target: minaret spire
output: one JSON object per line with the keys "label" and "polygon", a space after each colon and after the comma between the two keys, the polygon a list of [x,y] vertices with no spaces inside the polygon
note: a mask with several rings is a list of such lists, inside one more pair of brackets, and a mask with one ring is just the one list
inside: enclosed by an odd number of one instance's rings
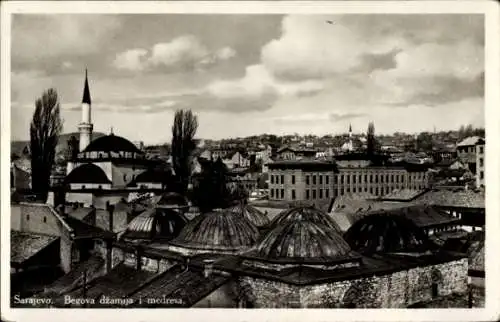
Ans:
{"label": "minaret spire", "polygon": [[84,150],[92,140],[92,136],[93,126],[91,119],[91,100],[89,87],[88,80],[88,76],[87,69],[85,69],[85,79],[83,95],[82,102],[81,104],[82,108],[81,121],[78,127],[80,135],[79,145],[80,151]]}
{"label": "minaret spire", "polygon": [[84,90],[83,94],[82,103],[85,103],[91,105],[91,99],[89,87],[88,82],[87,69],[85,69],[85,79]]}

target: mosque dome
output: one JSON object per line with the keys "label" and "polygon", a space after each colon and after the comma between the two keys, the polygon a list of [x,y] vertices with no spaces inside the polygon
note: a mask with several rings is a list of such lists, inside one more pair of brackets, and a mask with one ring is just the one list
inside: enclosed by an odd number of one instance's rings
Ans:
{"label": "mosque dome", "polygon": [[143,154],[133,143],[122,137],[112,134],[100,137],[94,140],[87,146],[83,152],[117,152],[129,152],[134,153]]}
{"label": "mosque dome", "polygon": [[187,223],[187,219],[183,215],[171,210],[152,208],[143,212],[136,217],[128,224],[127,228],[121,238],[131,240],[170,240],[178,236]]}
{"label": "mosque dome", "polygon": [[267,233],[263,239],[253,250],[253,256],[273,260],[289,260],[301,262],[309,260],[332,258],[330,259],[350,257],[351,249],[349,245],[336,230],[329,226],[316,223],[303,217],[284,222]]}
{"label": "mosque dome", "polygon": [[264,228],[270,224],[270,220],[267,215],[263,213],[254,207],[248,204],[240,204],[242,205],[233,206],[230,210],[242,215],[253,224],[258,228]]}
{"label": "mosque dome", "polygon": [[259,237],[258,229],[244,217],[234,212],[226,210],[214,210],[195,218],[187,224],[178,237],[171,242],[172,245],[190,249],[206,251],[227,251],[232,252],[241,250],[250,247],[256,242]]}
{"label": "mosque dome", "polygon": [[320,226],[324,226],[329,229],[333,230],[340,234],[341,230],[334,220],[327,214],[320,210],[311,206],[299,206],[301,207],[296,207],[285,210],[277,215],[273,220],[270,225],[271,229],[281,226],[289,222],[299,220],[305,220],[311,222]]}
{"label": "mosque dome", "polygon": [[104,184],[112,183],[111,182],[104,171],[99,167],[93,164],[84,164],[75,168],[67,175],[65,179],[66,183],[83,183]]}
{"label": "mosque dome", "polygon": [[353,250],[364,254],[381,253],[420,253],[434,248],[434,244],[429,240],[425,233],[410,220],[401,215],[382,213],[367,216],[354,223],[345,233],[344,237]]}

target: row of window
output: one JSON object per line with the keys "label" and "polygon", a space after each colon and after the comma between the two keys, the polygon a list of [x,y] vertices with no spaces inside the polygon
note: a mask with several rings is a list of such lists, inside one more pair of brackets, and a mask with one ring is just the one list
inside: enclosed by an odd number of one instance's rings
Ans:
{"label": "row of window", "polygon": [[[306,185],[309,185],[310,183],[310,176],[312,179],[312,184],[315,185],[316,185],[317,180],[316,179],[318,176],[318,181],[320,185],[323,184],[323,180],[325,183],[325,184],[329,184],[329,179],[331,178],[327,175],[317,175],[319,176],[313,175],[311,176],[307,175],[306,178]],[[323,179],[324,177],[324,180]]]}
{"label": "row of window", "polygon": [[[271,200],[272,199],[284,199],[284,189],[270,189]],[[295,190],[292,190],[292,195],[295,196]]]}
{"label": "row of window", "polygon": [[323,193],[323,189],[310,189],[312,190],[307,189],[306,192],[306,199],[318,199],[329,198],[330,196],[329,189],[324,189],[324,195]]}
{"label": "row of window", "polygon": [[[271,184],[284,184],[284,175],[271,175],[270,178]],[[292,184],[295,184],[295,177],[296,176],[292,175]]]}

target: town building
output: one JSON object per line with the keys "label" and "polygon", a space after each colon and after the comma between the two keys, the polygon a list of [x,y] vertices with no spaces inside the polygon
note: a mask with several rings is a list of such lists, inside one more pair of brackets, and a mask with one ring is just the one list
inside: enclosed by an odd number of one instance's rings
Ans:
{"label": "town building", "polygon": [[479,187],[484,187],[485,185],[485,141],[483,140],[479,140],[476,146],[476,186]]}
{"label": "town building", "polygon": [[289,146],[285,146],[281,148],[277,151],[277,153],[278,159],[285,160],[293,160],[302,159],[313,158],[316,156],[316,152],[318,152],[314,149],[306,148],[293,147]]}
{"label": "town building", "polygon": [[385,195],[396,189],[405,189],[420,190],[428,187],[428,166],[403,163],[395,164],[375,162],[363,154],[346,154],[335,157],[336,161],[304,160],[277,161],[268,165],[270,178],[269,185],[269,199],[279,201],[306,201],[317,205],[336,197],[348,194],[367,193],[376,197]]}
{"label": "town building", "polygon": [[466,138],[457,144],[457,152],[458,158],[468,165],[470,171],[476,173],[477,152],[478,144],[484,144],[484,139],[478,136],[472,136]]}

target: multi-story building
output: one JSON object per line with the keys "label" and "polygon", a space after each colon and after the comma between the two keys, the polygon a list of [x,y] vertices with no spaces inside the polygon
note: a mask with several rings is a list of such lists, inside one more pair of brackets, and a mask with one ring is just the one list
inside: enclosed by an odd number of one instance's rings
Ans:
{"label": "multi-story building", "polygon": [[269,199],[279,201],[306,201],[314,204],[321,203],[334,197],[350,194],[368,193],[374,196],[382,196],[391,192],[396,189],[403,189],[420,190],[428,187],[428,181],[427,166],[411,164],[394,164],[380,165],[369,160],[360,160],[359,155],[352,159],[347,156],[343,156],[342,160],[337,160],[337,162],[312,160],[306,161],[277,161],[269,165]]}
{"label": "multi-story building", "polygon": [[485,184],[485,142],[484,140],[480,140],[476,146],[476,184],[478,187],[486,185]]}
{"label": "multi-story building", "polygon": [[309,148],[297,148],[288,146],[284,146],[277,151],[278,157],[279,159],[286,160],[293,160],[305,158],[314,158],[316,155],[317,150]]}
{"label": "multi-story building", "polygon": [[476,136],[472,136],[466,138],[462,141],[457,144],[457,155],[459,159],[468,165],[470,171],[476,173],[477,145],[484,144],[484,139],[480,137]]}

